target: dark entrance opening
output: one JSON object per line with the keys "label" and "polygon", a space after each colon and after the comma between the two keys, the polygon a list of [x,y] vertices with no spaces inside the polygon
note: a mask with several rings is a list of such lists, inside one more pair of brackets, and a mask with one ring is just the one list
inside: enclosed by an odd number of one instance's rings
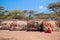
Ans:
{"label": "dark entrance opening", "polygon": [[60,21],[59,23],[59,28],[60,26]]}
{"label": "dark entrance opening", "polygon": [[41,23],[39,27],[40,27],[39,31],[41,32],[45,32],[44,31],[43,23]]}

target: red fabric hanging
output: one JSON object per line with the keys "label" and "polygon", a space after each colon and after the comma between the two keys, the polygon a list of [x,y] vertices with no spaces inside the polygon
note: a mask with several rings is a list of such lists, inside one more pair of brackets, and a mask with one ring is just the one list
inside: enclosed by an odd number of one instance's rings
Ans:
{"label": "red fabric hanging", "polygon": [[51,29],[49,28],[48,27],[47,33],[52,33]]}

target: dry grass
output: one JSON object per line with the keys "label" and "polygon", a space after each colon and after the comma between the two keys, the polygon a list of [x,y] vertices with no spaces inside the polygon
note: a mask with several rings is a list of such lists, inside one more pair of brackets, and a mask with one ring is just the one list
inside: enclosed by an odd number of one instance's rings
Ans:
{"label": "dry grass", "polygon": [[0,30],[0,40],[60,40],[60,32],[55,32],[49,33],[39,32],[35,32],[29,31],[31,32],[21,31],[10,31],[4,30]]}

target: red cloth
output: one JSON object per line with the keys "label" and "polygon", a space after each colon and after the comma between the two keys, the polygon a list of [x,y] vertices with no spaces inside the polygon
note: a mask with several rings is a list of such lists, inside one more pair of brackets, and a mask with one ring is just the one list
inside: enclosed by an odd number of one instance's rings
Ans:
{"label": "red cloth", "polygon": [[53,32],[49,29],[48,28],[47,33],[50,33]]}

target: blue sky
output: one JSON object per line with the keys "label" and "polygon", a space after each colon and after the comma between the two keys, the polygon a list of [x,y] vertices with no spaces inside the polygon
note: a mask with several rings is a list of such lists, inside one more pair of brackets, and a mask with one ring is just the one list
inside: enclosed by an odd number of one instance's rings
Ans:
{"label": "blue sky", "polygon": [[46,6],[47,8],[48,4],[55,2],[59,2],[60,0],[0,0],[0,6],[3,6],[8,10],[18,9],[23,10],[34,10],[40,12],[49,12],[49,10],[47,10]]}

